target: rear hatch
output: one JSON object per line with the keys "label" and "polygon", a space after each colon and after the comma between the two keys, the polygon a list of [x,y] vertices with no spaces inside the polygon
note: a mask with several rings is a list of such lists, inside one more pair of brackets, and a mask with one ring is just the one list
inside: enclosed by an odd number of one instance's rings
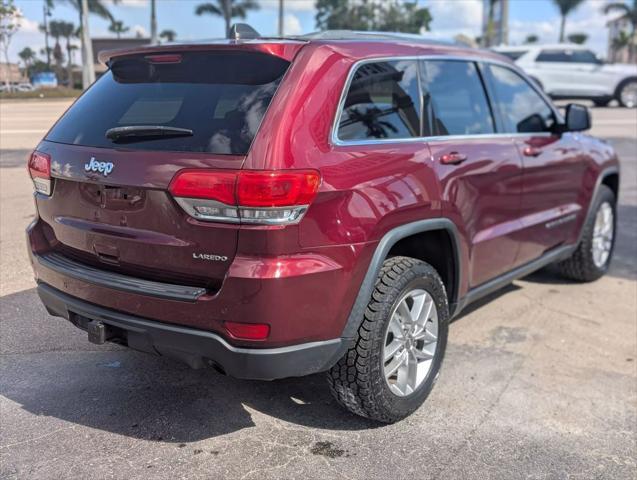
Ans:
{"label": "rear hatch", "polygon": [[240,169],[260,123],[290,63],[285,59],[262,52],[227,50],[138,53],[114,58],[109,69],[62,117],[39,146],[37,151],[49,156],[52,181],[52,196],[37,194],[38,211],[52,250],[78,262],[145,279],[200,286],[213,290],[219,287],[236,252],[238,229],[236,225],[201,221],[188,216],[167,190],[176,172],[189,168]]}

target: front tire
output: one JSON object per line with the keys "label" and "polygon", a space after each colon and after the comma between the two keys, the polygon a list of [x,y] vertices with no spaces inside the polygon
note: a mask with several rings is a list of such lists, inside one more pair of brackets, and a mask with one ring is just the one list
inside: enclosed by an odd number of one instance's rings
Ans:
{"label": "front tire", "polygon": [[557,265],[559,271],[564,277],[581,282],[588,282],[596,280],[602,276],[608,271],[614,250],[616,225],[617,221],[615,196],[611,189],[605,185],[601,185],[593,209],[594,214],[585,222],[580,243],[572,256]]}
{"label": "front tire", "polygon": [[402,419],[414,412],[425,400],[435,384],[445,352],[448,333],[449,312],[448,301],[443,282],[435,269],[425,262],[407,257],[394,257],[384,261],[362,323],[349,350],[327,374],[330,389],[337,402],[353,413],[384,423],[392,423]]}
{"label": "front tire", "polygon": [[637,107],[637,78],[632,78],[623,81],[618,87],[616,96],[619,103],[622,107],[629,108],[633,108]]}

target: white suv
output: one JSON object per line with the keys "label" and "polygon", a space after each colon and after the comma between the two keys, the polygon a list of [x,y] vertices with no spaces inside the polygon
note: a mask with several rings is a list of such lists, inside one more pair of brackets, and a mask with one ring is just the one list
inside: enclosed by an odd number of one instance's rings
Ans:
{"label": "white suv", "polygon": [[557,44],[555,45],[496,46],[493,50],[512,59],[532,77],[546,93],[555,98],[573,98],[590,99],[598,106],[605,106],[614,98],[624,107],[637,107],[637,65],[621,64],[608,64],[599,59],[592,51],[585,47],[571,44]]}

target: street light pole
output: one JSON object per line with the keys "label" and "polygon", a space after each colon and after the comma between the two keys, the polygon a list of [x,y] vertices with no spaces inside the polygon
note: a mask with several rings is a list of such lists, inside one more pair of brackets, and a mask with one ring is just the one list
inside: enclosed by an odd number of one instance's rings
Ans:
{"label": "street light pole", "polygon": [[49,70],[51,65],[50,56],[49,37],[48,20],[48,16],[50,16],[50,12],[46,0],[44,0],[43,7],[43,22],[45,38],[45,49],[47,61],[47,66]]}
{"label": "street light pole", "polygon": [[279,11],[278,32],[278,36],[283,38],[284,34],[284,0],[279,0]]}
{"label": "street light pole", "polygon": [[80,5],[80,16],[82,44],[82,52],[83,70],[82,74],[83,84],[83,88],[86,89],[95,81],[95,75],[93,53],[92,45],[89,30],[88,13],[89,15],[88,4],[88,0],[81,0]]}
{"label": "street light pole", "polygon": [[158,42],[157,31],[156,8],[156,2],[155,0],[151,0],[151,44],[157,44]]}
{"label": "street light pole", "polygon": [[508,25],[509,17],[509,0],[501,0],[501,7],[500,30],[500,43],[508,46],[509,40],[509,29]]}

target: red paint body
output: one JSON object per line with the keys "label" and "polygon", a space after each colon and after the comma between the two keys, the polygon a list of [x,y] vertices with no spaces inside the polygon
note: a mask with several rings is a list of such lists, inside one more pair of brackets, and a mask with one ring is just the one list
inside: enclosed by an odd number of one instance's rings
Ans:
{"label": "red paint body", "polygon": [[[136,277],[205,287],[208,293],[193,303],[145,297],[90,284],[64,276],[33,262],[37,280],[91,303],[153,320],[218,332],[234,345],[281,346],[340,337],[378,242],[388,230],[418,220],[445,216],[457,225],[463,274],[453,302],[459,301],[470,289],[534,259],[554,246],[576,242],[600,171],[618,162],[610,146],[586,135],[568,133],[551,137],[513,136],[337,147],[329,139],[348,72],[356,61],[373,57],[436,55],[484,58],[491,54],[455,48],[395,42],[326,41],[269,43],[265,41],[188,47],[153,47],[148,53],[191,49],[246,48],[269,52],[292,61],[246,156],[176,153],[82,147],[43,141],[36,149],[49,155],[58,165],[52,197],[36,196],[38,219],[28,233],[32,251],[38,255],[55,250],[78,261]],[[168,186],[175,173],[183,168],[248,169],[316,169],[323,179],[317,196],[300,224],[283,227],[238,225],[202,222],[189,217],[168,193]],[[224,320],[270,324],[270,334],[266,342],[250,343],[229,338],[223,327]],[[82,166],[92,157],[117,165],[108,177],[86,173]],[[192,259],[193,251],[225,256],[227,262],[205,262]],[[548,230],[545,223],[574,212],[576,220]],[[461,164],[446,164],[440,159],[453,151],[467,157]]]}

